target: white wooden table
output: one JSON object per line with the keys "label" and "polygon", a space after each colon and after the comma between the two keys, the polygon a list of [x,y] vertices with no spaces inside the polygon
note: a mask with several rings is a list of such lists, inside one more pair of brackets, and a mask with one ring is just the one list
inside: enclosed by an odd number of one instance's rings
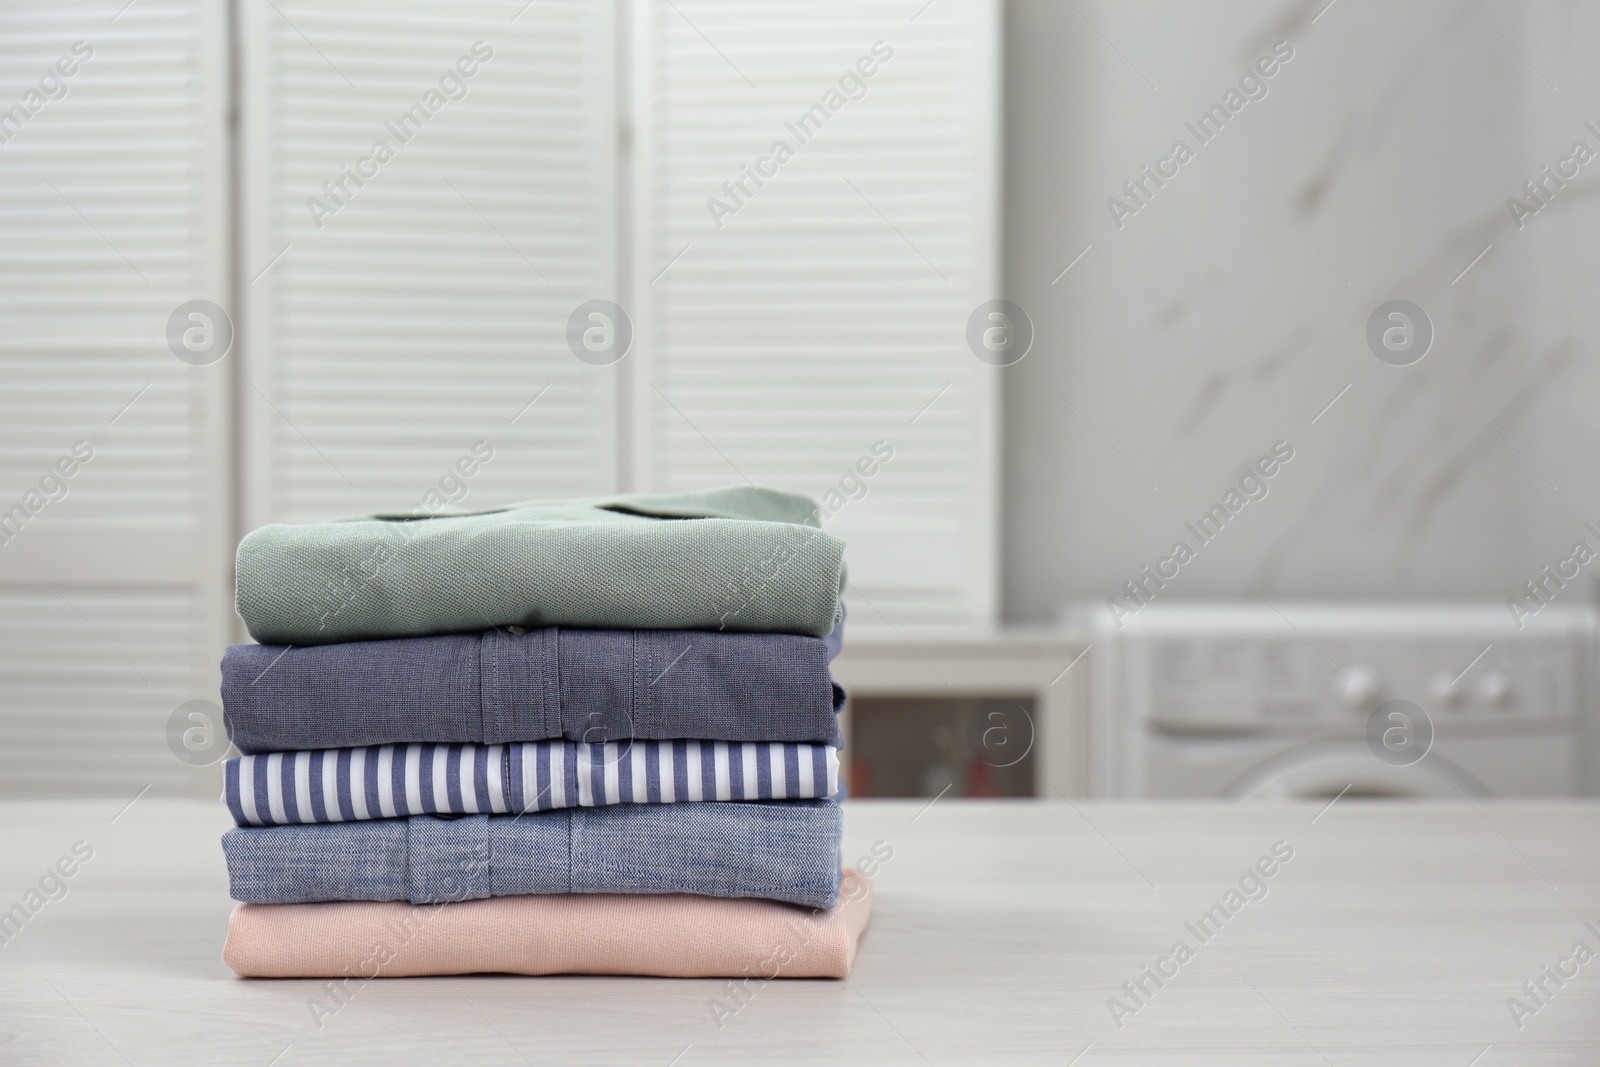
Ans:
{"label": "white wooden table", "polygon": [[[895,856],[876,873],[876,912],[851,980],[769,983],[719,1029],[710,1010],[724,983],[695,980],[479,977],[373,982],[319,1029],[307,1004],[320,982],[236,980],[218,959],[230,904],[217,837],[228,821],[220,805],[145,797],[118,815],[122,801],[0,804],[0,909],[13,904],[80,840],[95,854],[0,952],[0,1064],[464,1064],[919,1064],[1407,1065],[1455,1067],[1600,1064],[1600,957],[1586,964],[1518,1027],[1506,1003],[1583,941],[1599,952],[1600,874],[1600,805],[1590,802],[1433,803],[1235,806],[1212,803],[1129,805],[1051,802],[859,802],[847,807],[847,857],[885,840]],[[1205,944],[1188,928],[1280,840],[1295,853]],[[1108,1002],[1148,966],[1177,971],[1116,1026]],[[1168,952],[1181,939],[1194,953],[1180,965]]]}

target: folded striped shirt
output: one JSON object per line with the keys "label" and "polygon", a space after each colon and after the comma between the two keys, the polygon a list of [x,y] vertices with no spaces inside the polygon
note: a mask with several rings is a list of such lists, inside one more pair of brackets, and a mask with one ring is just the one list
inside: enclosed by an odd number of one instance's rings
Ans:
{"label": "folded striped shirt", "polygon": [[423,743],[249,755],[225,761],[223,798],[239,826],[291,825],[370,820],[421,815],[512,814],[576,807],[693,801],[821,799],[838,793],[838,750],[832,746],[791,743],[733,743],[696,740],[632,741],[601,744],[549,741],[495,745]]}

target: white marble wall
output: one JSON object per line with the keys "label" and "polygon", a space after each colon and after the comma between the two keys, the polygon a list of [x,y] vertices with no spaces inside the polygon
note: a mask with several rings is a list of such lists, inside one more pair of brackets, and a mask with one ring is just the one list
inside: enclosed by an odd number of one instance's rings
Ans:
{"label": "white marble wall", "polygon": [[[1007,6],[1006,291],[1036,323],[1035,348],[1006,375],[1005,605],[1010,620],[1049,620],[1069,598],[1104,598],[1186,536],[1184,525],[1219,500],[1252,460],[1285,439],[1296,455],[1159,594],[1168,597],[1253,597],[1251,581],[1270,597],[1505,598],[1568,550],[1589,519],[1600,529],[1600,375],[1594,358],[1600,285],[1600,158],[1519,230],[1505,202],[1581,138],[1600,152],[1600,71],[1600,13],[1575,2],[1312,0],[1271,4],[1174,0],[1016,0]],[[1185,128],[1280,39],[1295,53],[1209,144],[1119,229],[1105,202],[1180,137],[1198,145]],[[1436,335],[1429,355],[1409,368],[1384,365],[1366,347],[1367,316],[1390,298],[1413,299],[1431,315]],[[1589,573],[1561,596],[1590,597]]]}

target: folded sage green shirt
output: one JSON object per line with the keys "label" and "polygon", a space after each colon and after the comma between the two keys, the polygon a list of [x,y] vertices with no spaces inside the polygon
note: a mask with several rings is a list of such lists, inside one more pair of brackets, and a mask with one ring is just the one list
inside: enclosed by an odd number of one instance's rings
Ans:
{"label": "folded sage green shirt", "polygon": [[305,525],[271,524],[247,534],[238,548],[236,604],[252,636],[261,643],[300,645],[481,630],[499,626],[573,626],[618,629],[692,629],[827,635],[839,620],[844,543],[820,529],[816,504],[804,496],[749,486],[672,494],[644,494],[518,504],[476,511],[455,510],[426,517],[397,514]]}

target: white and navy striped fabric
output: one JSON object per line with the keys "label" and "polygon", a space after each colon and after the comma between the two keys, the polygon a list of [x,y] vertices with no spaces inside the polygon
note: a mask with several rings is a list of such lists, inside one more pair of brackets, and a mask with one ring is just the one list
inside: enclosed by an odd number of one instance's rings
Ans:
{"label": "white and navy striped fabric", "polygon": [[838,791],[838,750],[832,746],[792,743],[750,743],[679,740],[590,744],[554,741],[494,745],[427,743],[263,754],[232,758],[225,763],[224,799],[239,826],[325,823],[431,814],[523,813],[571,807],[699,801],[812,799],[835,796]]}

